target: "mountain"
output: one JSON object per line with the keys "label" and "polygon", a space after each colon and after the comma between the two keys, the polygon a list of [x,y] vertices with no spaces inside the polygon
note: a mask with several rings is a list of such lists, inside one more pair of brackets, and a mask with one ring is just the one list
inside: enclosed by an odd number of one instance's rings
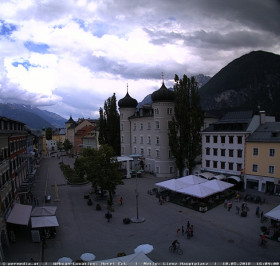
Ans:
{"label": "mountain", "polygon": [[214,76],[210,80],[207,84],[200,88],[201,107],[205,110],[227,110],[227,111],[239,109],[249,109],[256,110],[260,108],[271,115],[275,115],[278,121],[280,117],[280,55],[275,54],[263,51],[253,51],[234,60],[222,69]]}
{"label": "mountain", "polygon": [[65,123],[67,120],[54,113],[39,109],[35,107],[29,105],[13,104],[8,103],[6,104],[0,104],[0,116],[2,116],[22,122],[32,129],[39,129],[51,127],[52,128],[61,128],[65,127]]}
{"label": "mountain", "polygon": [[200,88],[206,84],[211,78],[211,77],[203,75],[204,74],[199,74],[195,76],[194,75],[196,82],[197,80],[198,86],[198,88]]}

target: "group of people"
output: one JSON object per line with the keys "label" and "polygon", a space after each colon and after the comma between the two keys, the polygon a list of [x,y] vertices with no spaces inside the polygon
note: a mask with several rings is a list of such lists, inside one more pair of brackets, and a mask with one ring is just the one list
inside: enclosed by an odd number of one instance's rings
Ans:
{"label": "group of people", "polygon": [[193,236],[193,224],[192,226],[188,220],[187,222],[186,231],[183,225],[182,224],[181,228],[182,229],[178,228],[176,234],[177,232],[177,236],[180,232],[180,230],[182,235],[188,234],[187,235],[188,239],[189,238]]}

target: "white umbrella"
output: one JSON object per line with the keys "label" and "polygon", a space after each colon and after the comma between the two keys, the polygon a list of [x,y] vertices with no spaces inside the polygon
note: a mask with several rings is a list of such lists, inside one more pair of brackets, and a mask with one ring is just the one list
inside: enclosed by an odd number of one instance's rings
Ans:
{"label": "white umbrella", "polygon": [[141,244],[143,245],[139,245],[135,250],[134,248],[134,253],[138,253],[143,252],[144,254],[148,254],[149,253],[154,249],[152,245],[148,244]]}
{"label": "white umbrella", "polygon": [[74,261],[70,258],[68,257],[63,257],[59,259],[58,258],[58,262],[65,263],[70,263]]}
{"label": "white umbrella", "polygon": [[93,261],[95,259],[95,255],[91,253],[83,253],[80,258],[84,261],[87,262]]}

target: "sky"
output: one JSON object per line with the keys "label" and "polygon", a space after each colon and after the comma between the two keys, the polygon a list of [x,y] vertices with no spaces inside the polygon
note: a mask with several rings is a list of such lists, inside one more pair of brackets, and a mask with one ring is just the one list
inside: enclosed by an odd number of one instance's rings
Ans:
{"label": "sky", "polygon": [[139,102],[147,95],[160,88],[163,79],[167,87],[172,87],[175,74],[189,76],[203,74],[211,77],[233,60],[254,50],[262,50],[280,54],[280,0],[133,0],[0,0],[0,103],[18,103],[32,105],[58,114],[67,119],[72,115],[73,118],[99,118],[99,108],[104,106],[104,102],[115,93],[118,101],[122,98],[128,93]]}

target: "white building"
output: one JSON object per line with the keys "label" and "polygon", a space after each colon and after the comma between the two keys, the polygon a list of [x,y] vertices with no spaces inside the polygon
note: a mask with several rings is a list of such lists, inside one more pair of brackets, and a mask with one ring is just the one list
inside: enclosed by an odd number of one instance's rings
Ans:
{"label": "white building", "polygon": [[177,170],[174,159],[171,154],[169,146],[168,133],[168,124],[171,120],[174,112],[174,92],[166,88],[167,87],[163,83],[160,89],[154,92],[151,97],[152,99],[152,104],[142,105],[137,107],[137,101],[131,97],[127,92],[126,96],[118,101],[120,116],[121,156],[128,156],[132,154],[141,154],[141,162],[140,164],[145,171],[153,173],[159,177],[175,177]]}
{"label": "white building", "polygon": [[256,130],[263,120],[272,122],[275,121],[274,117],[265,116],[265,112],[261,112],[255,116],[252,111],[240,111],[238,112],[229,112],[218,121],[201,132],[202,136],[202,166],[201,170],[208,171],[218,174],[232,175],[239,176],[244,173],[245,143],[247,137]]}

